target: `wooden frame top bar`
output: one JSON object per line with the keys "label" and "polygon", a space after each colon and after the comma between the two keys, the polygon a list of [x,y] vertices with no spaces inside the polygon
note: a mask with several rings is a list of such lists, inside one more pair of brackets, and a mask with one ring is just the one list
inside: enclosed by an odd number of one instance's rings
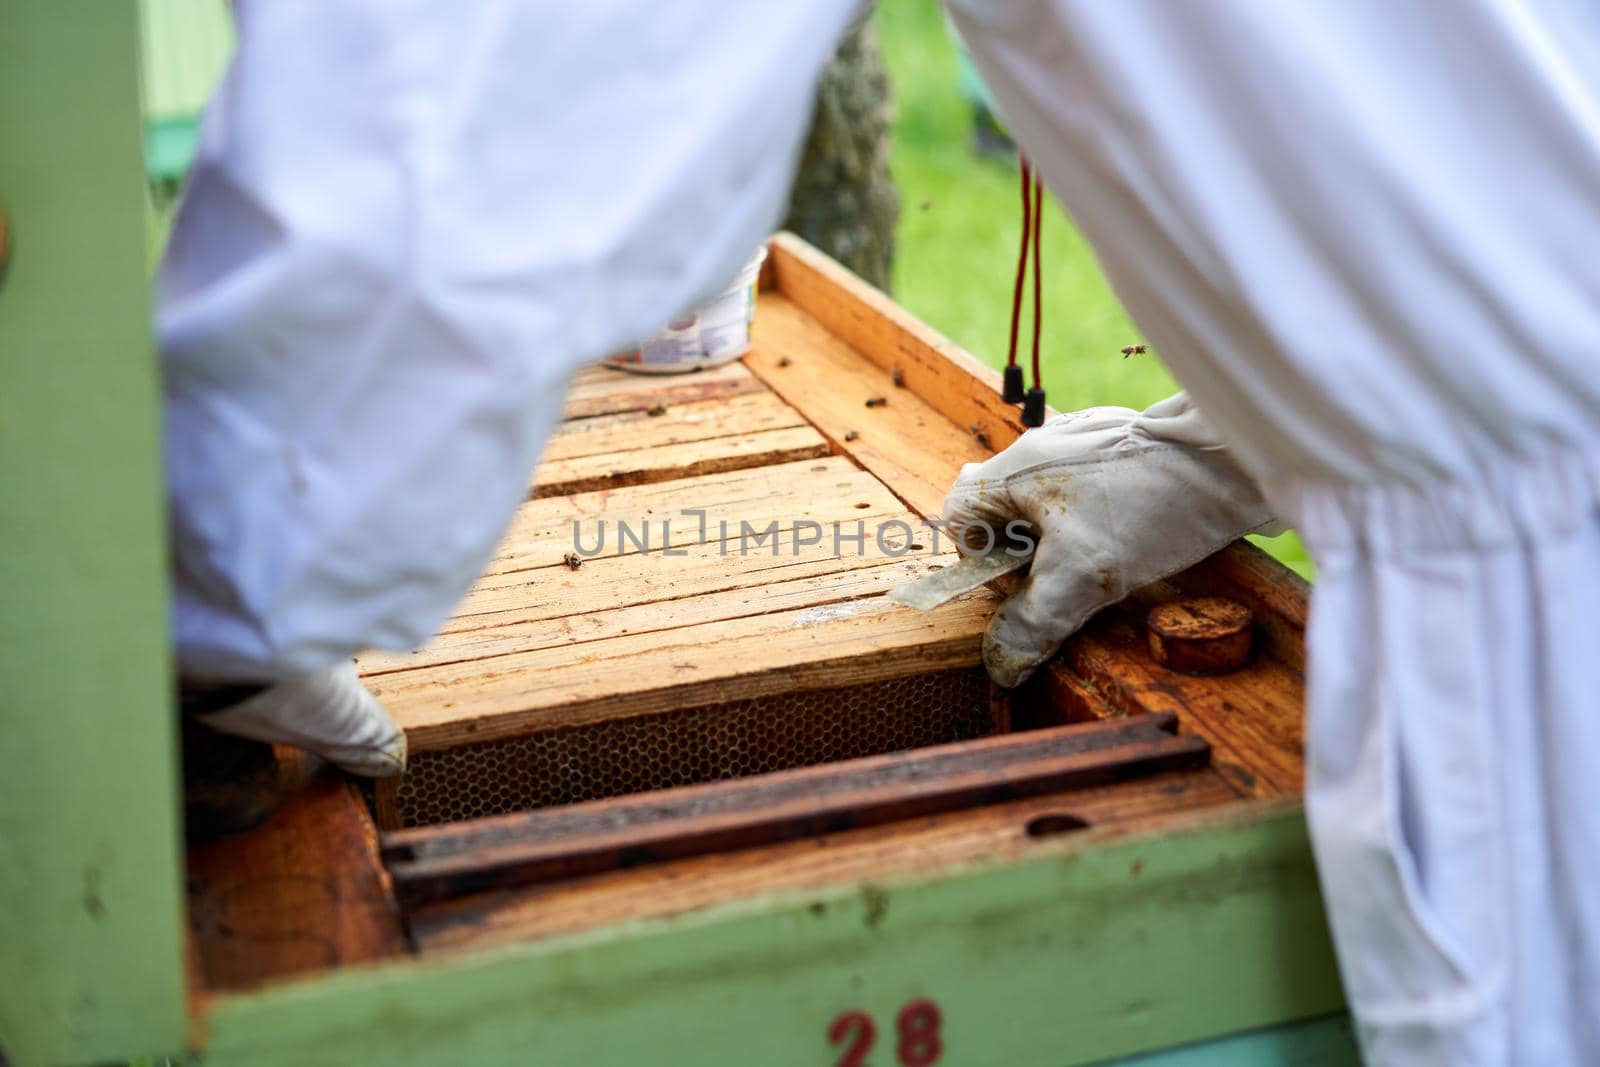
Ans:
{"label": "wooden frame top bar", "polygon": [[[888,602],[888,589],[953,561],[950,542],[927,525],[962,464],[982,459],[1020,430],[971,357],[928,348],[929,336],[884,299],[795,239],[776,237],[755,321],[753,348],[741,363],[683,376],[641,376],[597,366],[575,377],[560,427],[489,568],[436,638],[417,653],[373,653],[359,660],[368,684],[405,729],[413,751],[424,752],[532,732],[784,692],[857,684],[979,663],[980,639],[995,599],[984,590],[924,615]],[[873,351],[866,354],[815,316],[819,308]],[[875,309],[847,321],[838,314],[865,301]]]}

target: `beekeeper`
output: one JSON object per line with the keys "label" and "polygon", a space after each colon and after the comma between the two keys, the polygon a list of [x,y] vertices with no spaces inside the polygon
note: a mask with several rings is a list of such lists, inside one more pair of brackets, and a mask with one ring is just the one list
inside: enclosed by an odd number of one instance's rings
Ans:
{"label": "beekeeper", "polygon": [[[1118,596],[1265,519],[1249,483],[1304,536],[1319,570],[1308,640],[1307,807],[1343,976],[1365,1054],[1373,1064],[1600,1064],[1600,634],[1590,618],[1600,580],[1600,9],[1585,0],[1368,0],[1329,4],[954,0],[951,12],[1014,135],[1093,244],[1122,302],[1192,396],[1139,415],[1111,410],[1063,417],[961,477],[947,504],[952,513],[1034,517],[1044,529],[1029,585],[997,612],[985,654],[1002,683],[1021,678],[1106,599],[1088,574],[1115,571]],[[1040,476],[1073,482],[1077,508],[1050,514],[1031,488]]]}
{"label": "beekeeper", "polygon": [[158,326],[166,373],[166,428],[177,650],[186,702],[201,721],[229,733],[305,746],[362,775],[398,774],[405,758],[404,737],[358,682],[349,657],[363,648],[415,648],[430,636],[482,569],[519,501],[576,368],[638,340],[731,279],[782,215],[821,69],[853,12],[853,0],[818,0],[805,4],[491,2],[372,4],[351,0],[238,0],[236,56],[209,108],[161,274]]}
{"label": "beekeeper", "polygon": [[[1319,567],[1309,642],[1307,809],[1346,986],[1368,1060],[1380,1064],[1600,1064],[1600,662],[1590,617],[1600,580],[1600,15],[1587,0],[1351,0],[1335,5],[1145,0],[951,0],[952,16],[1016,138],[1092,242],[1128,311],[1189,391],[1142,414],[1106,408],[1061,417],[960,478],[947,504],[951,517],[1028,518],[1042,533],[1028,584],[995,614],[984,655],[999,681],[1014,685],[1100,605],[1276,518],[1300,529]],[[267,686],[214,718],[220,727],[317,747],[369,773],[395,767],[400,737],[347,669],[352,651],[421,642],[478,572],[522,491],[571,370],[646,332],[729,278],[780,213],[816,74],[853,5],[840,0],[793,4],[475,4],[388,6],[239,2],[240,53],[212,110],[162,279],[179,654],[189,679]]]}

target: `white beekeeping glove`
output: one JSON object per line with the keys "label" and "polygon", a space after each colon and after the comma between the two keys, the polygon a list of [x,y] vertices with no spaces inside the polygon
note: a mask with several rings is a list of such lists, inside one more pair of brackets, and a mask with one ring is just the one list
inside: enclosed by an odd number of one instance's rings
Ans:
{"label": "white beekeeping glove", "polygon": [[218,711],[194,715],[196,720],[221,732],[265,742],[291,745],[315,753],[350,773],[373,778],[391,777],[405,771],[406,739],[381,705],[361,684],[353,664],[347,662],[272,684],[244,700]]}
{"label": "white beekeeping glove", "polygon": [[969,530],[962,551],[982,551],[990,539],[973,528],[976,523],[994,530],[995,542],[1004,546],[1007,523],[1021,519],[1030,525],[1038,546],[1023,586],[996,611],[985,636],[983,656],[991,677],[1003,687],[1017,686],[1093,613],[1144,585],[1190,566],[1243,534],[1277,525],[1253,481],[1240,469],[1184,392],[1140,412],[1105,406],[1057,416],[989,460],[965,466],[945,501],[944,520]]}

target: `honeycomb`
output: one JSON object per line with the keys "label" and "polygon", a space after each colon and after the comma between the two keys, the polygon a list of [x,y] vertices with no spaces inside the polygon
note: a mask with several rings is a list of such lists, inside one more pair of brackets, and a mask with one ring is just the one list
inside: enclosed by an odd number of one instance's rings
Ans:
{"label": "honeycomb", "polygon": [[731,778],[974,738],[994,732],[986,672],[974,667],[857,686],[778,695],[638,717],[612,720],[412,756],[392,800],[400,826],[426,825]]}

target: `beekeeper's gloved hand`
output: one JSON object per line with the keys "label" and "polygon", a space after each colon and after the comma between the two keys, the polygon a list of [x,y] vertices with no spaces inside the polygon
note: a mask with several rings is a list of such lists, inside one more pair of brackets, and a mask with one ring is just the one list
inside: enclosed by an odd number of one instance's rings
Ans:
{"label": "beekeeper's gloved hand", "polygon": [[[984,639],[984,659],[991,677],[1003,687],[1017,686],[1092,614],[1140,587],[1189,566],[1246,533],[1278,525],[1251,479],[1238,467],[1186,393],[1179,393],[1141,412],[1106,406],[1057,416],[989,460],[965,466],[945,501],[944,520],[958,527],[986,523],[1003,547],[1007,523],[1020,518],[1030,524],[1038,546],[1024,585],[995,612]],[[982,551],[988,539],[973,527],[960,548],[967,553]]]}
{"label": "beekeeper's gloved hand", "polygon": [[291,745],[316,753],[347,772],[376,779],[402,774],[406,760],[406,738],[380,704],[361,684],[353,663],[348,662],[274,684],[219,710],[196,714],[193,718],[218,731],[259,741]]}

